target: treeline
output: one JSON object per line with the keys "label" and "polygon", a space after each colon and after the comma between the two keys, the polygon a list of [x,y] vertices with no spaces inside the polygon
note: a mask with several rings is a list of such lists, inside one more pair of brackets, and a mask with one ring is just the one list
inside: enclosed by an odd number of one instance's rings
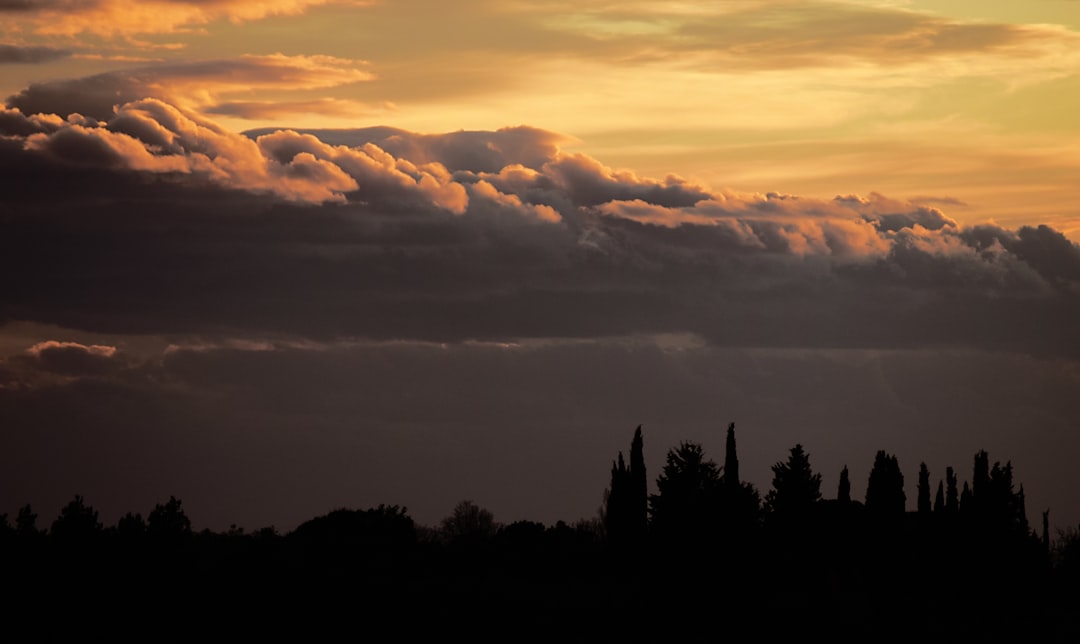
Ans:
{"label": "treeline", "polygon": [[[19,509],[13,520],[0,514],[0,562],[7,580],[32,591],[25,596],[90,600],[86,589],[105,580],[125,588],[124,605],[159,606],[154,597],[192,597],[186,589],[198,587],[202,596],[235,605],[237,597],[301,614],[331,606],[400,617],[420,610],[431,618],[451,619],[479,607],[506,622],[556,628],[571,622],[641,634],[642,629],[670,634],[676,615],[706,615],[748,628],[765,621],[773,633],[839,632],[883,640],[933,635],[994,639],[1039,633],[1046,641],[1080,641],[1080,530],[1070,530],[1051,537],[1046,513],[1038,530],[1028,525],[1023,488],[1015,484],[1012,463],[991,462],[985,450],[975,453],[970,478],[963,481],[951,466],[934,486],[925,463],[918,470],[913,509],[909,510],[902,469],[894,455],[878,451],[862,495],[855,491],[845,466],[834,495],[824,493],[807,451],[799,444],[772,467],[772,484],[765,494],[741,479],[734,424],[728,427],[722,467],[706,455],[702,445],[687,441],[669,450],[650,494],[641,426],[632,435],[627,458],[617,453],[598,516],[572,524],[519,521],[503,526],[486,509],[464,500],[437,526],[418,526],[403,507],[383,505],[366,509],[341,509],[310,519],[285,535],[272,528],[194,531],[180,500],[172,496],[146,514],[127,513],[113,526],[103,526],[95,509],[77,494],[45,528],[29,504]],[[221,604],[209,602],[198,615],[216,614]]]}

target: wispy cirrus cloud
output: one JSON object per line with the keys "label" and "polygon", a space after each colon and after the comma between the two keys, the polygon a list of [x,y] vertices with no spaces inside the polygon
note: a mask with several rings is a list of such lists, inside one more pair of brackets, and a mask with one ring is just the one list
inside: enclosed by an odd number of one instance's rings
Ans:
{"label": "wispy cirrus cloud", "polygon": [[166,99],[172,103],[194,109],[202,107],[218,105],[223,97],[238,93],[247,95],[255,91],[300,91],[322,89],[352,83],[369,81],[375,77],[364,61],[317,55],[311,56],[249,55],[237,59],[163,63],[79,78],[33,84],[7,99],[8,106],[18,108],[24,113],[54,113],[64,115],[77,113],[103,120],[109,118],[116,106],[147,97]]}
{"label": "wispy cirrus cloud", "polygon": [[67,58],[73,55],[70,49],[39,45],[17,45],[0,43],[0,64],[38,64]]}
{"label": "wispy cirrus cloud", "polygon": [[38,34],[52,36],[76,36],[82,34],[91,34],[109,37],[180,32],[198,28],[218,20],[241,22],[257,20],[271,16],[300,14],[312,7],[330,4],[365,5],[371,2],[351,0],[274,0],[267,2],[248,2],[241,0],[146,0],[138,2],[128,2],[121,0],[0,0],[0,11],[13,26],[24,26]]}

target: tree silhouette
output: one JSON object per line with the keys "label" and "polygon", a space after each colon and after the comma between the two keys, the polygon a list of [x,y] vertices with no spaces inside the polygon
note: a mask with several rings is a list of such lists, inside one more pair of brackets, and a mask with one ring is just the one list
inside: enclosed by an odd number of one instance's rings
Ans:
{"label": "tree silhouette", "polygon": [[800,444],[796,444],[791,450],[787,461],[775,463],[772,467],[773,475],[772,488],[765,498],[766,511],[770,514],[793,516],[804,514],[821,498],[820,489],[821,475],[812,472],[808,455]]}
{"label": "tree silhouette", "polygon": [[752,484],[740,480],[735,430],[735,424],[731,422],[727,431],[725,449],[725,464],[722,474],[722,485],[720,491],[720,509],[727,534],[736,541],[743,540],[751,536],[759,526],[761,503],[760,494]]}
{"label": "tree silhouette", "polygon": [[727,489],[732,491],[738,488],[740,483],[740,477],[734,429],[735,423],[730,423],[727,431],[725,449],[725,461],[723,473],[724,484]]}
{"label": "tree silhouette", "polygon": [[643,452],[643,439],[640,424],[635,431],[630,448],[630,467],[626,466],[621,451],[612,466],[610,486],[605,496],[603,519],[605,533],[610,543],[621,546],[640,542],[646,534],[648,522],[647,509],[647,483]]}
{"label": "tree silhouette", "polygon": [[920,466],[917,487],[917,511],[922,514],[929,513],[932,511],[929,476],[929,472],[924,461]]}
{"label": "tree silhouette", "polygon": [[679,447],[668,451],[662,472],[657,480],[658,493],[650,497],[650,509],[653,525],[659,535],[667,538],[701,539],[715,537],[719,527],[719,489],[721,484],[720,471],[714,461],[705,458],[702,445],[691,442],[682,442]]}
{"label": "tree silhouette", "polygon": [[877,452],[873,467],[870,473],[866,496],[866,506],[868,510],[882,514],[903,514],[905,510],[906,498],[904,491],[904,480],[896,457],[882,450]]}
{"label": "tree silhouette", "polygon": [[979,450],[975,455],[974,460],[973,475],[970,500],[971,502],[971,510],[981,515],[984,511],[986,502],[989,498],[990,473],[988,453],[984,450]]}
{"label": "tree silhouette", "polygon": [[959,499],[957,485],[957,479],[951,466],[946,468],[946,493],[945,510],[949,513],[956,513],[959,509]]}
{"label": "tree silhouette", "polygon": [[939,480],[939,484],[937,489],[933,506],[933,512],[937,514],[945,512],[945,503],[944,482]]}
{"label": "tree silhouette", "polygon": [[972,493],[967,481],[965,481],[963,485],[959,500],[958,507],[959,511],[966,513],[972,512],[974,509],[974,505],[972,499]]}
{"label": "tree silhouette", "polygon": [[81,541],[88,541],[98,536],[102,530],[102,525],[98,518],[98,513],[93,507],[86,504],[82,496],[76,494],[74,499],[63,507],[59,515],[50,528],[50,536],[59,540],[72,542]]}
{"label": "tree silhouette", "polygon": [[849,473],[846,464],[841,471],[839,480],[837,498],[838,501],[843,504],[847,504],[851,503]]}
{"label": "tree silhouette", "polygon": [[18,536],[24,538],[34,538],[41,535],[42,531],[38,529],[36,523],[38,515],[34,513],[30,504],[26,504],[20,508],[16,516],[15,531]]}
{"label": "tree silhouette", "polygon": [[133,541],[141,539],[146,535],[147,527],[146,522],[139,513],[126,512],[118,521],[116,527],[116,534],[122,539],[126,541]]}
{"label": "tree silhouette", "polygon": [[1008,461],[1003,467],[996,461],[989,473],[983,498],[977,505],[994,527],[1004,530],[1010,530],[1025,535],[1029,529],[1026,513],[1024,493],[1021,485],[1019,491],[1014,490],[1012,464]]}
{"label": "tree silhouette", "polygon": [[457,504],[450,515],[442,520],[440,528],[444,538],[451,542],[465,542],[470,543],[482,541],[494,536],[498,528],[490,511],[482,508],[470,500],[463,500]]}
{"label": "tree silhouette", "polygon": [[149,537],[154,539],[174,541],[188,537],[192,534],[191,523],[182,508],[182,502],[171,495],[169,500],[164,504],[156,504],[154,508],[150,513],[147,520],[147,533]]}

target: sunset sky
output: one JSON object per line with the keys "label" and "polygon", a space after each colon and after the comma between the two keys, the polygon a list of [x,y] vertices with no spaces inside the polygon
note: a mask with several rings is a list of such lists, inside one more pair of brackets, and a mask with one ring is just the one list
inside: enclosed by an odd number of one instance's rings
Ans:
{"label": "sunset sky", "polygon": [[498,520],[570,521],[596,516],[613,460],[641,423],[653,482],[668,448],[693,439],[722,463],[723,431],[736,422],[744,477],[767,493],[773,464],[801,442],[831,499],[844,464],[860,499],[877,449],[898,455],[914,510],[917,467],[925,460],[935,487],[949,465],[968,481],[976,450],[1013,464],[1034,528],[1049,507],[1052,528],[1080,525],[1080,1],[1040,0],[991,6],[970,0],[632,2],[486,1],[0,0],[0,275],[0,514],[32,502],[45,526],[76,492],[100,510],[105,523],[176,495],[198,528],[275,525],[281,530],[340,506],[405,505],[420,523],[435,523],[464,498],[490,509]]}

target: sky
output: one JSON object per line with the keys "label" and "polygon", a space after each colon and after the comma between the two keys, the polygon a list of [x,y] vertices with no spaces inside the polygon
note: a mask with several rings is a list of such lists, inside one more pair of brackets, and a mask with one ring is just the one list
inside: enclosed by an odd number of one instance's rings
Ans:
{"label": "sky", "polygon": [[860,498],[877,450],[898,455],[912,510],[919,463],[927,463],[934,489],[948,466],[969,481],[976,451],[1013,466],[1034,528],[1049,508],[1051,530],[1080,526],[1080,205],[1080,1],[1042,0],[993,6],[967,0],[633,2],[221,0],[0,0],[0,514],[31,503],[46,526],[75,493],[99,510],[105,524],[177,496],[198,530],[274,526],[282,532],[334,508],[400,504],[421,524],[435,524],[465,498],[491,510],[499,522],[595,519],[614,459],[642,425],[650,480],[655,481],[667,450],[694,440],[721,463],[724,432],[735,421],[743,477],[767,493],[773,465],[801,443],[831,499],[844,466]]}

